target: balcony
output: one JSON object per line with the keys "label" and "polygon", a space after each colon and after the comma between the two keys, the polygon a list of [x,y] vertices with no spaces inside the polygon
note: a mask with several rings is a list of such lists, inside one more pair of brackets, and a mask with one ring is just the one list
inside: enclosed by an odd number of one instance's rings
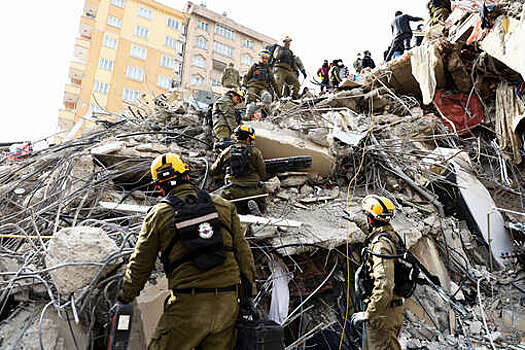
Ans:
{"label": "balcony", "polygon": [[83,38],[77,38],[75,41],[75,46],[81,47],[87,49],[91,48],[90,47],[90,41]]}
{"label": "balcony", "polygon": [[79,28],[79,34],[82,38],[91,39],[94,28],[95,22],[96,21],[92,18],[87,17],[82,15]]}
{"label": "balcony", "polygon": [[76,86],[72,84],[66,84],[64,92],[64,103],[70,102],[75,103],[78,101],[80,93],[80,87]]}
{"label": "balcony", "polygon": [[86,65],[84,63],[72,61],[70,64],[69,71],[69,78],[76,80],[82,80],[85,76]]}
{"label": "balcony", "polygon": [[88,2],[85,2],[84,6],[83,15],[87,17],[94,18],[96,17],[98,6]]}

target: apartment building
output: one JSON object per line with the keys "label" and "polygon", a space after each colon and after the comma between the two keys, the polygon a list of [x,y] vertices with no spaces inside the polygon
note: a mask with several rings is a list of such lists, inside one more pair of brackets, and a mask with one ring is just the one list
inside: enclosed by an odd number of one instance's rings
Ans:
{"label": "apartment building", "polygon": [[69,68],[69,83],[65,85],[63,107],[59,112],[59,125],[62,130],[71,130],[75,124],[79,132],[93,125],[93,121],[86,121],[82,118],[91,108],[95,111],[103,110],[114,113],[119,113],[126,109],[126,101],[135,102],[142,92],[157,94],[168,91],[173,82],[174,86],[180,86],[182,78],[182,67],[184,53],[186,26],[188,15],[152,0],[86,0],[80,21],[79,34],[74,47],[74,56]]}
{"label": "apartment building", "polygon": [[221,77],[223,70],[231,61],[243,75],[257,59],[258,52],[268,45],[277,42],[276,40],[240,24],[227,17],[227,15],[214,12],[204,6],[188,2],[186,11],[189,15],[186,45],[184,56],[184,61],[182,85],[185,91],[194,92],[198,90],[206,90],[218,94],[222,92],[221,83]]}

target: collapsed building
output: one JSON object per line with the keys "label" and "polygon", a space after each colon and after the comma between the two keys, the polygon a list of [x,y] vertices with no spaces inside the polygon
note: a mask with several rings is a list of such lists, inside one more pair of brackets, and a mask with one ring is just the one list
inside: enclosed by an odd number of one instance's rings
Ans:
{"label": "collapsed building", "polygon": [[[525,75],[525,5],[518,1],[485,6],[478,1],[457,1],[448,22],[427,29],[423,44],[391,62],[364,74],[359,81],[344,81],[340,91],[301,101],[282,100],[274,102],[271,115],[264,120],[250,121],[257,133],[256,143],[266,159],[308,155],[312,160],[309,169],[278,171],[267,182],[269,206],[266,217],[240,216],[257,264],[258,310],[284,327],[287,349],[339,349],[357,349],[359,336],[348,330],[347,319],[358,307],[353,278],[366,237],[358,227],[343,218],[343,210],[358,211],[362,197],[374,192],[390,198],[398,208],[392,224],[409,249],[441,283],[418,286],[414,295],[408,300],[401,340],[406,349],[522,349],[525,334],[524,277],[522,270],[525,259],[524,161],[525,115],[523,79]],[[176,94],[142,97],[126,116],[98,115],[100,125],[79,138],[63,142],[15,160],[3,159],[0,169],[0,349],[103,349],[107,318],[128,258],[133,251],[145,212],[161,198],[151,182],[149,168],[152,158],[166,152],[178,152],[189,163],[194,184],[213,191],[208,171],[214,158],[204,108],[194,101],[184,101]],[[169,291],[160,262],[136,303],[130,349],[145,349]]]}

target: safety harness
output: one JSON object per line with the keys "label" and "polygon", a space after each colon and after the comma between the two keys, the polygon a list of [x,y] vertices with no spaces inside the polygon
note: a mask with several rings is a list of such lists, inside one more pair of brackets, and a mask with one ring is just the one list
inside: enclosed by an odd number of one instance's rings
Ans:
{"label": "safety harness", "polygon": [[[201,190],[197,190],[197,196],[194,202],[184,201],[180,198],[174,195],[169,195],[162,199],[161,203],[166,203],[173,207],[175,212],[174,223],[175,234],[167,247],[162,253],[160,259],[163,265],[166,275],[171,274],[176,267],[185,262],[192,261],[196,267],[202,270],[208,270],[224,263],[226,256],[225,251],[233,251],[232,247],[224,246],[221,227],[225,229],[232,234],[228,227],[221,222],[215,206],[209,194],[205,191]],[[172,262],[169,261],[169,255],[175,244],[180,240],[188,251],[185,256]]]}
{"label": "safety harness", "polygon": [[251,171],[251,154],[252,146],[248,145],[244,146],[235,145],[230,148],[229,170],[230,174],[236,177],[249,175]]}
{"label": "safety harness", "polygon": [[267,65],[261,64],[256,64],[251,76],[250,76],[248,80],[253,79],[261,81],[269,82],[270,80],[270,73]]}

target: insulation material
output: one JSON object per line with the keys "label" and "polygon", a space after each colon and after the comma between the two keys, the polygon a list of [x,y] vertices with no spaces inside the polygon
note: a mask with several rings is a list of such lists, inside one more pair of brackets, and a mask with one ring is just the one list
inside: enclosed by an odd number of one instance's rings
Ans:
{"label": "insulation material", "polygon": [[[483,107],[479,98],[474,92],[471,97],[469,102],[468,100],[468,96],[462,93],[455,94],[451,94],[443,90],[439,90],[435,92],[434,102],[435,106],[440,112],[444,121],[445,126],[460,135],[468,134],[469,130],[481,124],[484,120],[484,116]],[[467,106],[468,101],[468,114],[464,107]]]}
{"label": "insulation material", "polygon": [[438,86],[438,81],[443,81],[444,79],[443,65],[441,56],[437,48],[432,45],[425,44],[412,50],[411,62],[412,74],[419,84],[424,104],[427,105],[431,103],[434,97],[435,92]]}
{"label": "insulation material", "polygon": [[288,286],[288,269],[281,259],[274,257],[275,258],[269,261],[269,266],[272,273],[271,277],[272,281],[272,290],[271,303],[269,313],[269,319],[272,320],[281,325],[284,323],[288,315],[289,307],[290,292]]}
{"label": "insulation material", "polygon": [[522,44],[525,42],[525,6],[521,17],[521,21],[503,16],[500,16],[496,21],[492,29],[481,43],[481,48],[489,54],[502,62],[520,74],[525,78],[525,45]]}
{"label": "insulation material", "polygon": [[512,161],[516,164],[521,163],[522,159],[520,152],[521,142],[517,129],[521,121],[525,120],[525,109],[521,101],[516,96],[513,86],[504,81],[501,81],[496,91],[496,109],[495,114],[496,118],[495,125],[495,129],[498,140],[499,146],[501,150],[510,152],[512,155]]}

